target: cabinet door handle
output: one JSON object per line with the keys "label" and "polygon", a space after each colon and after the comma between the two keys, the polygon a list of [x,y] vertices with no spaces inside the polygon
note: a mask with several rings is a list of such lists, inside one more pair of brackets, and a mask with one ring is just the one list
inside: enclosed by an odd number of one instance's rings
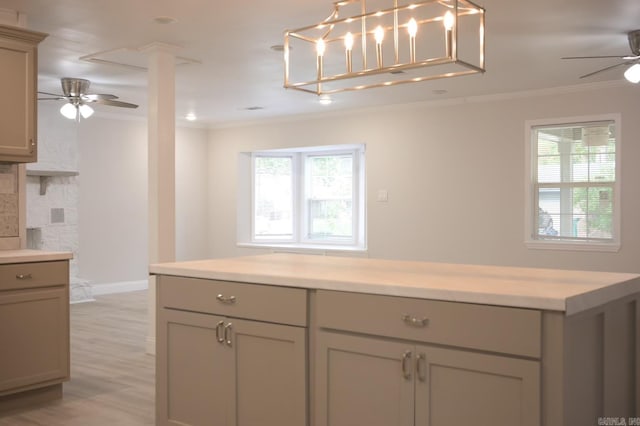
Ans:
{"label": "cabinet door handle", "polygon": [[30,273],[26,274],[17,274],[16,277],[19,280],[25,280],[32,279],[32,274]]}
{"label": "cabinet door handle", "polygon": [[222,294],[218,294],[216,297],[216,299],[222,303],[227,304],[235,304],[236,302],[236,297],[232,295],[227,297]]}
{"label": "cabinet door handle", "polygon": [[428,318],[424,317],[420,319],[415,317],[413,317],[408,314],[404,314],[403,316],[402,314],[402,320],[405,324],[416,327],[424,327],[428,326],[429,322]]}
{"label": "cabinet door handle", "polygon": [[228,324],[224,326],[224,340],[227,345],[231,347],[232,345],[231,335],[232,333],[232,323],[228,323]]}
{"label": "cabinet door handle", "polygon": [[405,351],[402,357],[401,364],[402,374],[404,378],[408,380],[411,378],[410,367],[410,362],[412,354],[411,350],[406,350],[408,351]]}
{"label": "cabinet door handle", "polygon": [[419,381],[424,382],[426,381],[426,355],[423,353],[419,353],[416,359],[416,370]]}
{"label": "cabinet door handle", "polygon": [[224,325],[224,320],[223,322],[222,320],[218,322],[215,329],[216,331],[216,339],[218,343],[222,343],[226,340],[225,339],[223,335],[223,331],[222,329]]}

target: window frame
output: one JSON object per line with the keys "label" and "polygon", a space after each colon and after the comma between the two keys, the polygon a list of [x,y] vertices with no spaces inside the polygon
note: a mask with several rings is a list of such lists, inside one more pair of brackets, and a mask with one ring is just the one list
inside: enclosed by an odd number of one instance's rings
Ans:
{"label": "window frame", "polygon": [[[250,203],[251,209],[250,218],[251,230],[250,228],[251,242],[255,244],[284,243],[291,243],[295,241],[296,237],[296,231],[298,224],[298,219],[296,201],[298,197],[298,190],[296,174],[298,173],[297,168],[298,163],[294,154],[289,152],[253,152],[251,156],[251,197]],[[255,197],[255,190],[256,186],[255,177],[255,163],[257,157],[286,158],[290,158],[292,166],[291,175],[291,184],[292,198],[291,202],[292,216],[292,234],[290,238],[272,238],[268,237],[262,238],[256,238],[255,225],[256,212]]]}
{"label": "window frame", "polygon": [[[297,148],[253,151],[249,153],[250,163],[248,168],[250,184],[248,190],[248,203],[238,204],[238,245],[255,247],[276,248],[311,249],[359,251],[366,251],[366,231],[365,170],[365,144],[351,144],[349,145],[340,145],[305,147]],[[306,182],[307,178],[306,159],[315,156],[339,155],[348,154],[352,156],[352,207],[352,238],[335,238],[319,239],[309,238],[309,225],[306,192]],[[255,230],[255,158],[268,156],[273,157],[292,157],[293,236],[289,239],[265,238],[256,238]],[[242,205],[250,207],[244,214],[250,216],[243,219]],[[249,224],[249,233],[243,232],[240,228]]]}
{"label": "window frame", "polygon": [[[540,249],[609,252],[616,252],[620,250],[621,226],[621,139],[621,115],[617,113],[588,116],[566,117],[562,118],[529,120],[525,121],[525,212],[524,217],[525,223],[524,232],[525,247],[532,249]],[[588,240],[584,241],[565,239],[559,236],[555,238],[538,238],[538,218],[537,209],[539,205],[538,201],[537,162],[537,141],[534,140],[536,128],[544,127],[577,126],[601,123],[602,122],[613,122],[616,145],[615,152],[615,180],[612,185],[613,190],[612,239],[603,241]]]}

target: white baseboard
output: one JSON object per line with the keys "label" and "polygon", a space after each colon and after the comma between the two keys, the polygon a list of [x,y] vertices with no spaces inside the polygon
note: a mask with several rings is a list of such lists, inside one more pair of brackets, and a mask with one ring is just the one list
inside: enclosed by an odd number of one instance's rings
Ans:
{"label": "white baseboard", "polygon": [[148,289],[148,280],[141,280],[139,281],[130,281],[120,282],[101,284],[95,284],[91,286],[93,296],[97,296],[102,295],[127,292],[144,290]]}

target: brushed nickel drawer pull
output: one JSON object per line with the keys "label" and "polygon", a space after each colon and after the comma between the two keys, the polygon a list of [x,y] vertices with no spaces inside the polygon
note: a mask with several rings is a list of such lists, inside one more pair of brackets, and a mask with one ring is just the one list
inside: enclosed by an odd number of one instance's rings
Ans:
{"label": "brushed nickel drawer pull", "polygon": [[218,294],[216,297],[216,299],[222,303],[227,304],[235,304],[236,302],[236,297],[232,295],[233,296],[226,297],[222,294]]}
{"label": "brushed nickel drawer pull", "polygon": [[32,274],[30,273],[26,274],[17,274],[16,277],[19,280],[23,280],[32,279]]}
{"label": "brushed nickel drawer pull", "polygon": [[216,331],[216,339],[218,343],[222,343],[226,340],[225,339],[223,335],[222,329],[224,325],[224,320],[223,322],[222,320],[218,322],[215,329]]}
{"label": "brushed nickel drawer pull", "polygon": [[424,327],[428,326],[429,322],[428,318],[424,317],[421,319],[414,317],[411,316],[405,313],[402,317],[403,322],[408,325],[416,327]]}
{"label": "brushed nickel drawer pull", "polygon": [[423,353],[419,353],[416,359],[416,370],[419,381],[424,382],[426,381],[426,355]]}
{"label": "brushed nickel drawer pull", "polygon": [[232,331],[232,323],[228,323],[228,324],[224,326],[224,340],[227,345],[231,347],[232,345],[231,335]]}
{"label": "brushed nickel drawer pull", "polygon": [[406,361],[410,361],[412,354],[411,350],[406,350],[408,351],[405,351],[402,357],[401,364],[402,373],[403,377],[408,381],[411,377],[410,369],[408,367],[408,362]]}

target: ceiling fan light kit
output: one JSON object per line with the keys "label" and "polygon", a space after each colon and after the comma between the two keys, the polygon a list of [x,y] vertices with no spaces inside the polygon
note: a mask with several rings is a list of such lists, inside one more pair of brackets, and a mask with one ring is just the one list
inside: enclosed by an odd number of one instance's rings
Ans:
{"label": "ceiling fan light kit", "polygon": [[118,97],[110,94],[91,94],[87,93],[90,86],[89,80],[76,78],[62,78],[61,83],[63,94],[61,95],[44,92],[37,92],[43,95],[52,96],[54,97],[38,98],[40,100],[63,100],[67,102],[60,109],[60,113],[66,118],[80,121],[81,118],[86,119],[93,115],[94,109],[88,104],[93,103],[119,107],[132,108],[137,108],[138,105],[121,101],[117,101]]}
{"label": "ceiling fan light kit", "polygon": [[624,76],[628,81],[632,83],[636,83],[636,84],[640,82],[640,64],[636,63],[629,68],[625,71]]}
{"label": "ceiling fan light kit", "polygon": [[321,95],[480,73],[485,72],[485,9],[467,0],[429,0],[411,3],[395,0],[385,9],[369,10],[365,0],[342,0],[334,3],[334,9],[330,16],[320,23],[285,32],[284,43],[285,76],[284,87],[305,92]]}

